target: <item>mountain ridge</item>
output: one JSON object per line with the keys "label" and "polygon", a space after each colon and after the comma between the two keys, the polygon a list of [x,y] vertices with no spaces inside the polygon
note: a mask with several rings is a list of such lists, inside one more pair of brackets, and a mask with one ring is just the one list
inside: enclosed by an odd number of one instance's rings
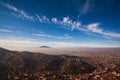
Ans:
{"label": "mountain ridge", "polygon": [[[17,67],[21,66],[23,67],[23,71],[27,69],[31,71],[58,71],[62,72],[60,71],[65,72],[63,71],[70,73],[76,73],[74,72],[78,70],[77,69],[82,70],[81,69],[83,68],[80,69],[78,68],[80,67],[84,67],[84,68],[88,70],[88,71],[88,72],[86,71],[87,73],[90,72],[88,73],[92,72],[94,69],[95,71],[95,67],[86,62],[82,61],[80,57],[75,56],[59,55],[51,55],[40,53],[24,52],[26,51],[22,52],[16,52],[12,51],[8,52],[3,57],[2,53],[3,54],[0,50],[0,55],[1,59],[0,63],[8,65],[9,66],[5,66],[11,68],[15,67],[17,71],[18,70],[20,69]],[[71,67],[72,67],[74,66],[75,69],[76,67],[76,70],[74,71],[74,70],[73,71]],[[88,69],[92,68],[91,69],[91,71],[89,71]],[[68,67],[66,64],[66,63],[69,65]],[[90,68],[86,67],[89,66]],[[79,71],[77,74],[80,73]],[[74,65],[72,66],[70,65]],[[65,68],[66,67],[68,68]]]}

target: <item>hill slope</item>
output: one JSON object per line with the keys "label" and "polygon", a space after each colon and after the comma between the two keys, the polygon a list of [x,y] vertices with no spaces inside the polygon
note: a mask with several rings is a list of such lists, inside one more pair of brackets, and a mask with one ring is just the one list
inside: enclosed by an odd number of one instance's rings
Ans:
{"label": "hill slope", "polygon": [[37,53],[27,52],[26,51],[22,52],[12,51],[1,48],[0,49],[0,80],[4,80],[9,78],[6,78],[11,75],[11,76],[15,75],[19,76],[23,74],[24,73],[30,74],[41,73],[39,74],[43,73],[43,74],[47,72],[55,72],[60,73],[73,74],[73,75],[75,74],[79,74],[90,73],[96,69],[95,67],[84,61],[83,61],[81,57],[74,56],[60,55],[49,55],[41,53]]}

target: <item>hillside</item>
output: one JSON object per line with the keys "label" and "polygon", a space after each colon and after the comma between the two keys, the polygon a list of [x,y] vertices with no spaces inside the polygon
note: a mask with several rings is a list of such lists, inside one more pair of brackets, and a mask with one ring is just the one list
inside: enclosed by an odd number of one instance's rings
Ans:
{"label": "hillside", "polygon": [[90,73],[96,69],[95,67],[88,63],[82,60],[83,58],[75,56],[59,55],[49,55],[41,53],[36,53],[28,52],[24,51],[24,52],[11,51],[1,48],[0,49],[0,80],[2,80],[6,79],[8,75],[10,76],[14,75],[21,76],[19,75],[23,73],[32,74],[38,73],[55,72],[70,74],[74,74],[73,75],[77,74],[81,74]]}

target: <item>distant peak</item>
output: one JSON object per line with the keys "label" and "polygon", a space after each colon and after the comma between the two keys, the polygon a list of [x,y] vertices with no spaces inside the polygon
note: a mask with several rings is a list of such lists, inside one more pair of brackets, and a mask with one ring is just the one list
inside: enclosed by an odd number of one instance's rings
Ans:
{"label": "distant peak", "polygon": [[50,48],[52,47],[46,46],[40,46],[40,48]]}

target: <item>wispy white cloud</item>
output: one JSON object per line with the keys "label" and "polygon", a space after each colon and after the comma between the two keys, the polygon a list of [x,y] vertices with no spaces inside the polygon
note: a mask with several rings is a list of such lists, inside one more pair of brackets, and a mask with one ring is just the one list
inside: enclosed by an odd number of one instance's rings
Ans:
{"label": "wispy white cloud", "polygon": [[111,32],[107,32],[107,31],[102,34],[109,37],[117,38],[120,38],[120,33]]}
{"label": "wispy white cloud", "polygon": [[41,16],[37,14],[36,15],[37,22],[38,21],[42,23],[51,23],[49,18],[48,17],[44,15]]}
{"label": "wispy white cloud", "polygon": [[90,31],[96,33],[102,34],[103,31],[104,30],[98,27],[99,25],[99,23],[93,23],[91,24],[90,24],[86,26],[88,31]]}
{"label": "wispy white cloud", "polygon": [[14,32],[12,30],[4,29],[0,29],[0,32]]}
{"label": "wispy white cloud", "polygon": [[10,29],[8,28],[1,28],[0,31],[2,33],[11,33],[20,34],[24,33],[22,31]]}
{"label": "wispy white cloud", "polygon": [[86,0],[86,1],[82,9],[81,10],[81,15],[84,14],[86,14],[87,13],[90,6],[90,0]]}
{"label": "wispy white cloud", "polygon": [[100,34],[107,37],[116,38],[120,38],[120,33],[118,33],[106,31],[99,27],[99,23],[92,23],[94,24],[90,24],[86,26],[87,30],[94,33]]}
{"label": "wispy white cloud", "polygon": [[53,18],[50,20],[54,23],[58,23],[58,22],[57,18]]}
{"label": "wispy white cloud", "polygon": [[85,14],[89,11],[90,5],[90,0],[86,0],[86,1],[82,8],[81,9],[81,10],[77,18],[77,23],[79,20],[80,16]]}
{"label": "wispy white cloud", "polygon": [[37,14],[36,15],[37,19],[39,22],[43,22],[42,21],[41,17]]}
{"label": "wispy white cloud", "polygon": [[71,18],[67,16],[68,17],[64,17],[60,20],[57,18],[52,18],[51,21],[52,23],[57,24],[63,26],[68,27],[72,30],[78,28],[82,27],[81,26],[81,22],[77,22],[72,20],[73,19],[69,19]]}
{"label": "wispy white cloud", "polygon": [[45,37],[58,39],[74,39],[74,38],[66,34],[63,36],[58,36],[50,35],[42,33],[38,34],[33,34],[33,35],[41,37]]}
{"label": "wispy white cloud", "polygon": [[24,19],[28,19],[29,20],[34,21],[34,17],[30,15],[26,12],[23,10],[19,9],[14,6],[7,3],[1,2],[0,0],[0,4],[8,9],[13,11],[14,13],[13,14],[18,16]]}
{"label": "wispy white cloud", "polygon": [[[19,30],[15,30],[13,27],[12,29],[7,27],[8,28],[0,28],[0,33],[5,33],[18,34],[24,34],[25,32]],[[1,34],[0,38],[3,37]],[[9,36],[9,38],[10,38],[10,37]]]}
{"label": "wispy white cloud", "polygon": [[63,24],[71,23],[71,19],[70,21],[69,17],[63,17],[63,22],[62,20]]}
{"label": "wispy white cloud", "polygon": [[71,18],[67,16],[65,17],[61,17],[63,18],[59,19],[55,17],[51,18],[51,19],[45,16],[41,16],[37,14],[36,13],[37,20],[42,23],[45,22],[46,23],[50,23],[59,25],[63,26],[72,30],[78,28],[80,29],[81,25],[81,22],[77,22],[72,20],[73,19],[69,19]]}

